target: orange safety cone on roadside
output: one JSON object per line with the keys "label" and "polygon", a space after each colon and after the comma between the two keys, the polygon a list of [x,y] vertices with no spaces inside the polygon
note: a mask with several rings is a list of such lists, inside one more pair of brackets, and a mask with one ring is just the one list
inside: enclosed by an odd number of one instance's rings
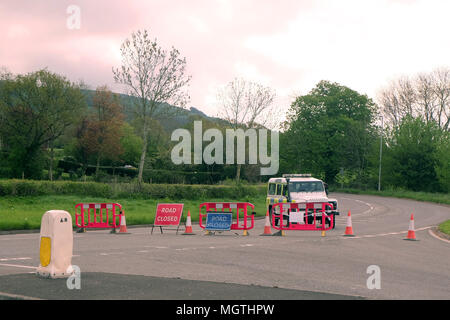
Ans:
{"label": "orange safety cone on roadside", "polygon": [[127,231],[126,223],[126,219],[125,216],[124,211],[122,211],[120,217],[120,226],[119,233],[116,234],[130,234]]}
{"label": "orange safety cone on roadside", "polygon": [[352,226],[351,213],[349,209],[347,219],[347,225],[346,227],[344,236],[350,236],[348,237],[354,236]]}
{"label": "orange safety cone on roadside", "polygon": [[188,211],[188,213],[186,221],[186,225],[185,232],[181,235],[194,235],[192,228],[191,218],[190,211]]}
{"label": "orange safety cone on roadside", "polygon": [[414,219],[414,217],[412,213],[411,216],[409,226],[407,237],[406,239],[403,240],[408,240],[417,241],[415,234]]}
{"label": "orange safety cone on roadside", "polygon": [[271,230],[271,226],[269,218],[269,213],[268,209],[266,214],[265,221],[265,225],[263,234],[260,235],[262,236],[272,236]]}

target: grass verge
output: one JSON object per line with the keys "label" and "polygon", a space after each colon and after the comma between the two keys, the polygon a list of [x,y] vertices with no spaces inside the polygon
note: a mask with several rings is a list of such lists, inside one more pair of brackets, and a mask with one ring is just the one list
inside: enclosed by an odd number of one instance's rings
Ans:
{"label": "grass verge", "polygon": [[126,217],[127,225],[153,224],[156,211],[156,207],[158,203],[184,203],[182,223],[184,223],[187,212],[189,210],[193,221],[198,221],[199,215],[199,205],[204,202],[250,202],[255,206],[256,216],[265,216],[265,196],[254,197],[251,202],[247,199],[215,199],[193,200],[177,200],[165,198],[161,199],[140,199],[120,198],[84,197],[65,195],[58,196],[47,195],[45,196],[28,196],[24,197],[10,196],[0,197],[0,230],[15,230],[40,229],[42,215],[49,210],[63,210],[68,211],[72,216],[74,226],[75,224],[75,205],[79,203],[109,203],[113,202],[121,204],[125,211]]}
{"label": "grass verge", "polygon": [[439,231],[450,236],[450,220],[448,220],[444,222],[439,225],[438,228]]}

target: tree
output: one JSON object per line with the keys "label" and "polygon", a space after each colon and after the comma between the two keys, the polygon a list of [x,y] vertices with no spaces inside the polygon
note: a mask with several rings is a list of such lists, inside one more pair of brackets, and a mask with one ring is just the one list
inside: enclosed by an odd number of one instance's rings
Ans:
{"label": "tree", "polygon": [[128,123],[124,123],[121,129],[122,131],[120,140],[121,146],[124,152],[121,156],[121,160],[126,164],[131,165],[137,165],[142,148],[142,139],[134,133],[134,128],[130,125]]}
{"label": "tree", "polygon": [[48,145],[50,153],[49,179],[53,180],[53,144],[56,139],[63,135],[67,128],[75,122],[83,113],[86,106],[85,100],[80,90],[80,85],[69,82],[65,77],[50,72],[45,69],[24,75],[9,75],[4,78],[0,91],[0,134],[4,143],[8,146],[10,163],[13,169],[14,176],[31,177],[39,177],[40,173],[42,149]]}
{"label": "tree", "polygon": [[96,176],[98,176],[100,163],[102,159],[118,160],[123,151],[121,145],[121,136],[124,116],[122,112],[122,106],[120,105],[118,96],[114,94],[105,86],[98,88],[93,98],[93,112],[88,122],[87,129],[83,139],[86,144],[88,153],[96,156]]}
{"label": "tree", "polygon": [[281,143],[284,151],[280,156],[282,163],[282,169],[287,172],[310,172],[324,179],[329,183],[333,183],[340,169],[356,170],[360,178],[367,167],[367,161],[374,139],[373,121],[376,105],[368,97],[339,84],[321,80],[307,95],[300,96],[292,103],[287,119],[284,125],[284,132],[281,138]]}
{"label": "tree", "polygon": [[122,142],[124,122],[124,116],[118,95],[112,93],[105,85],[96,89],[95,93],[92,100],[92,110],[84,116],[77,126],[74,134],[75,138],[67,148],[67,153],[75,157],[82,165],[82,173],[84,177],[89,163],[96,163],[96,168],[95,173],[98,178],[100,165],[102,161],[108,160],[112,162],[118,161],[123,153]]}
{"label": "tree", "polygon": [[392,135],[388,141],[388,147],[385,154],[385,170],[384,179],[386,183],[393,186],[415,191],[425,191],[432,192],[439,191],[440,187],[436,172],[436,168],[439,164],[438,155],[437,151],[442,136],[442,132],[434,121],[427,123],[425,119],[417,118],[408,115],[404,117],[399,125],[393,129]]}
{"label": "tree", "polygon": [[[275,91],[269,87],[264,86],[260,84],[248,81],[241,78],[236,78],[227,84],[224,88],[220,90],[218,94],[221,105],[221,116],[230,123],[232,128],[235,130],[242,127],[247,128],[263,127],[265,125],[273,125],[270,121],[272,120],[273,102],[276,95]],[[237,164],[236,171],[236,182],[240,182],[241,164]]]}
{"label": "tree", "polygon": [[436,154],[437,162],[436,169],[436,173],[438,177],[442,191],[446,192],[450,192],[450,132],[442,132],[441,140],[439,142],[437,146]]}
{"label": "tree", "polygon": [[113,72],[115,81],[126,86],[130,95],[136,98],[135,103],[135,114],[141,123],[141,134],[143,142],[139,166],[138,180],[141,184],[142,179],[146,155],[149,142],[149,126],[152,120],[158,119],[162,117],[169,116],[174,112],[174,108],[165,107],[162,103],[166,102],[178,106],[183,107],[188,99],[187,93],[182,89],[189,84],[191,77],[186,75],[186,58],[180,58],[180,53],[177,49],[173,48],[168,52],[159,46],[156,39],[152,41],[149,37],[148,32],[145,30],[132,33],[131,40],[127,38],[121,47],[122,64],[120,68],[113,68]]}
{"label": "tree", "polygon": [[426,123],[434,122],[438,124],[439,128],[448,131],[450,124],[450,68],[440,68],[428,73],[421,73],[411,77],[402,77],[393,81],[385,88],[381,90],[378,95],[381,110],[392,127],[398,127],[405,116],[422,117]]}

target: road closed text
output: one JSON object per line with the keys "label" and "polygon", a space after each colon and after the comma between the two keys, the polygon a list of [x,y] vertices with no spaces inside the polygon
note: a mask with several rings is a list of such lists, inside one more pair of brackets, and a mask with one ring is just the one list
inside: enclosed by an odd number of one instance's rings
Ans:
{"label": "road closed text", "polygon": [[158,204],[155,217],[154,226],[178,226],[182,215],[183,208],[183,204]]}

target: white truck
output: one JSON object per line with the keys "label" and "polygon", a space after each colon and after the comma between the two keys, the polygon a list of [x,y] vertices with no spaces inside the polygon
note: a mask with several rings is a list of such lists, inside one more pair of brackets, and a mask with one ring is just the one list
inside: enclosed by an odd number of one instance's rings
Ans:
{"label": "white truck", "polygon": [[[281,178],[269,178],[266,203],[270,216],[270,221],[272,221],[273,204],[281,202],[312,203],[310,202],[327,202],[331,204],[332,208],[326,210],[327,215],[339,215],[338,206],[338,202],[336,199],[328,198],[328,186],[323,181],[312,177],[311,174],[284,174]],[[308,224],[312,224],[313,215],[308,213]],[[326,218],[326,223],[329,225],[332,219]],[[278,225],[280,219],[275,219],[275,224]],[[335,226],[335,216],[333,220],[333,229]],[[320,219],[320,214],[315,217]]]}

